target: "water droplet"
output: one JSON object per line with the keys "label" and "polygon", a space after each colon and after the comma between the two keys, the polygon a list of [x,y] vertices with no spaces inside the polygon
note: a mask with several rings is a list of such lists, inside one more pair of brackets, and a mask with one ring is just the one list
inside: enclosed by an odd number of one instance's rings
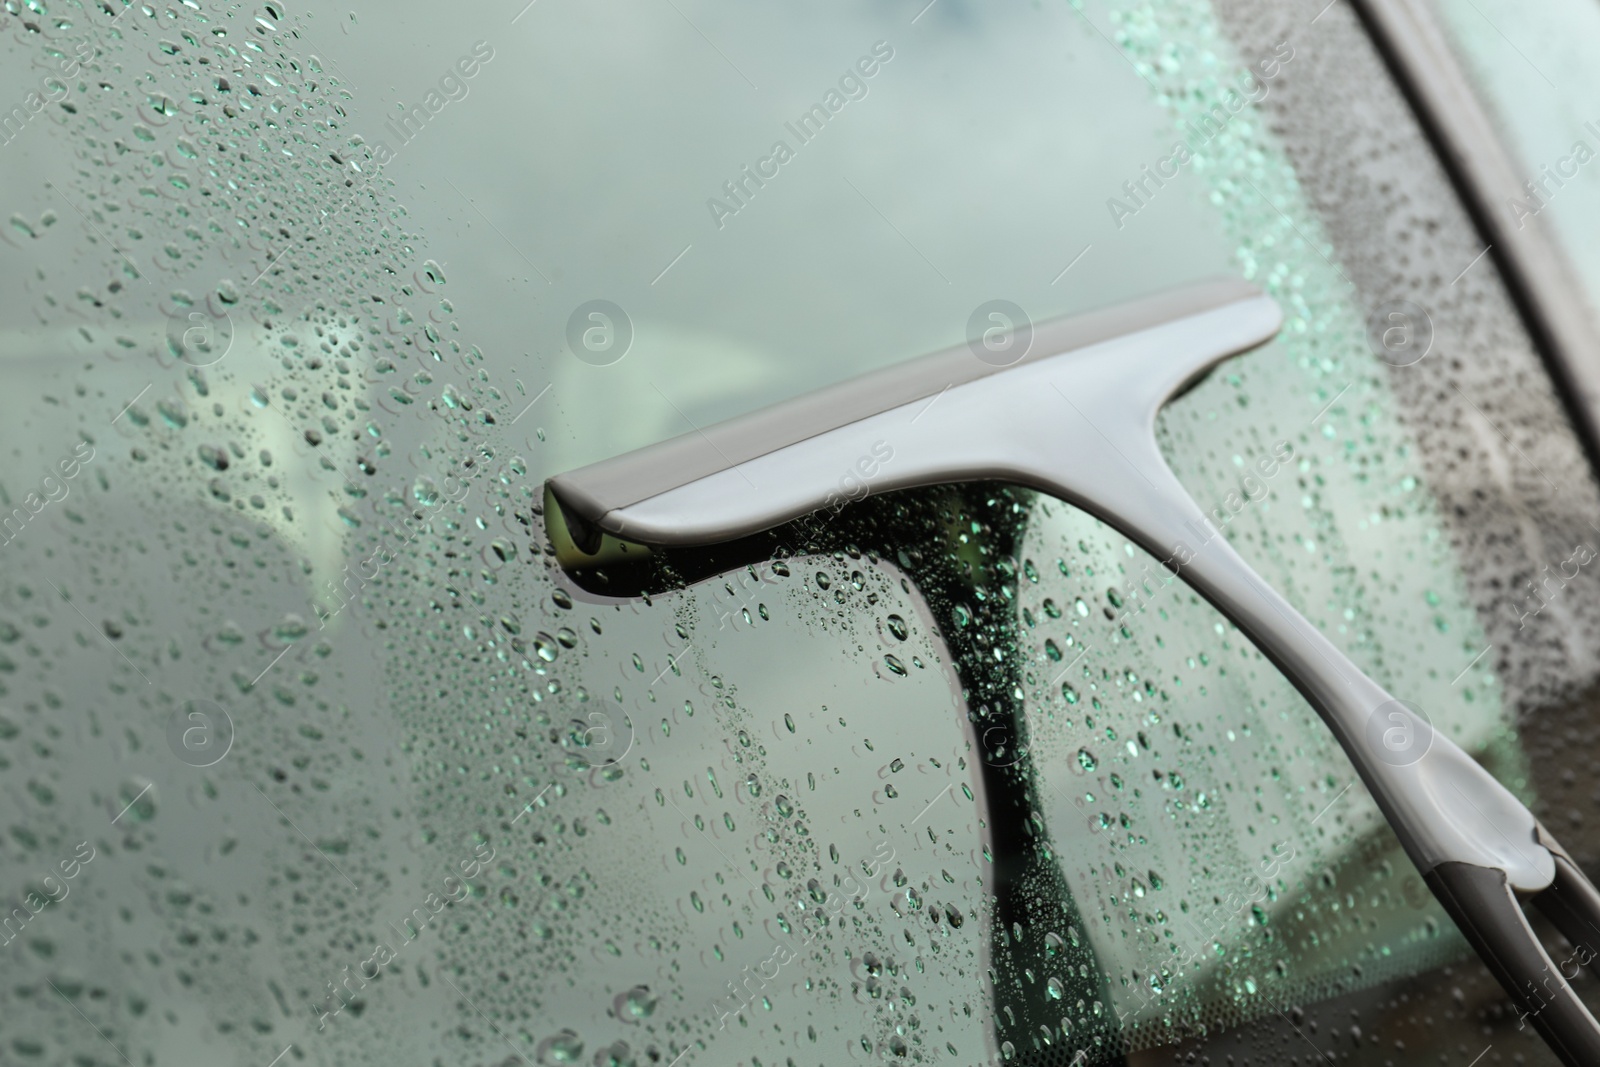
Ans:
{"label": "water droplet", "polygon": [[575,1064],[579,1062],[584,1049],[584,1043],[580,1036],[570,1029],[564,1029],[557,1034],[543,1042],[537,1053],[539,1060],[553,1064]]}
{"label": "water droplet", "polygon": [[119,787],[114,801],[117,811],[123,813],[116,816],[119,822],[125,820],[139,822],[147,822],[154,818],[157,808],[156,788],[148,779],[138,778],[131,778],[124,781]]}
{"label": "water droplet", "polygon": [[424,507],[433,507],[442,500],[442,496],[433,480],[425,476],[421,476],[415,482],[412,491],[414,499]]}
{"label": "water droplet", "polygon": [[619,997],[618,1016],[625,1021],[641,1020],[650,1017],[657,1007],[658,999],[647,986],[639,985],[634,987]]}
{"label": "water droplet", "polygon": [[278,641],[284,643],[290,643],[305,637],[309,631],[309,627],[304,619],[297,614],[289,613],[273,628],[273,637]]}

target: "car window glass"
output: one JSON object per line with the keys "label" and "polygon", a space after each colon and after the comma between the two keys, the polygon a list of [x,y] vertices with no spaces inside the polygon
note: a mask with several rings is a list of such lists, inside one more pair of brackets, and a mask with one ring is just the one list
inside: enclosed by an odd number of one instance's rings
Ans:
{"label": "car window glass", "polygon": [[[1027,757],[1057,857],[1104,976],[1097,988],[1131,1048],[1165,1044],[1176,1026],[1228,1026],[1289,1001],[1314,1000],[1420,971],[1461,954],[1461,944],[1320,718],[1254,646],[1155,560],[1094,520],[1056,501],[1038,503],[1024,544],[1018,600],[1027,707]],[[1521,770],[1492,704],[1459,702],[1440,715],[1446,691],[1423,670],[1397,676],[1401,692],[1427,691],[1427,707],[1458,741],[1504,772]],[[1088,1000],[1072,1019],[1080,1027],[1092,1023],[1093,997],[1068,975],[1070,1001]]]}
{"label": "car window glass", "polygon": [[1597,87],[1591,44],[1600,37],[1600,13],[1593,4],[1563,0],[1531,7],[1500,2],[1472,3],[1442,0],[1435,6],[1441,23],[1483,98],[1498,135],[1518,163],[1521,188],[1505,190],[1498,206],[1519,228],[1535,217],[1544,218],[1587,287],[1592,304],[1600,287],[1600,255],[1587,237],[1600,222],[1600,178],[1589,165],[1600,151],[1600,124],[1587,107]]}
{"label": "car window glass", "polygon": [[[1070,507],[997,489],[883,502],[890,545],[825,547],[643,597],[586,592],[553,566],[539,503],[543,476],[961,339],[980,304],[1004,296],[1041,319],[1221,272],[1253,278],[1289,313],[1282,339],[1224,368],[1161,417],[1168,460],[1247,558],[1382,681],[1409,694],[1520,790],[1525,781],[1460,568],[1336,250],[1260,106],[1301,55],[1291,34],[1238,48],[1204,3],[997,10],[942,0],[818,15],[813,8],[376,9],[8,4],[5,85],[22,109],[0,149],[7,203],[5,586],[0,592],[0,774],[18,815],[4,837],[8,868],[57,873],[6,931],[21,977],[4,990],[24,1055],[161,1061],[218,1054],[333,1062],[401,1056],[559,1063],[872,1058],[961,1062],[1046,1041],[1104,1056],[1168,1039],[1166,1016],[1234,1022],[1331,989],[1341,968],[1393,977],[1465,951],[1404,864],[1322,727],[1270,667],[1183,587],[1144,591],[1140,554]],[[1005,767],[1039,804],[1015,826],[1063,854],[1042,901],[1062,918],[1012,931],[993,912],[1002,829],[977,807]],[[831,116],[731,217],[706,205],[815,102]],[[1026,735],[1000,750],[963,671],[979,653],[1005,665]],[[1199,897],[1213,870],[1251,866],[1273,883],[1260,915]],[[997,574],[962,601],[926,593],[923,551]],[[614,362],[621,320],[572,315],[602,298],[625,310],[634,338]],[[1177,976],[1191,920],[1220,946]],[[1045,962],[990,975],[1009,937]],[[840,78],[882,40],[894,50],[857,84]],[[982,607],[994,639],[959,625]]]}

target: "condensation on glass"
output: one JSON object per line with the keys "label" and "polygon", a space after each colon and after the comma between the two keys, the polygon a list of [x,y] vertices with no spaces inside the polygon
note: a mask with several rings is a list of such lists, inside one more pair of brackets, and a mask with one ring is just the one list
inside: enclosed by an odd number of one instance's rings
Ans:
{"label": "condensation on glass", "polygon": [[[1439,440],[1419,429],[1432,395],[1375,360],[1366,337],[1379,238],[1325,207],[1326,172],[1282,110],[1329,72],[1315,35],[1357,32],[1341,8],[1312,28],[1250,4],[1052,5],[1000,13],[953,0],[853,10],[536,5],[516,11],[6,1],[0,168],[5,177],[3,585],[0,589],[0,780],[5,786],[5,1037],[19,1062],[88,1059],[344,1063],[392,1058],[560,1063],[974,1063],[992,1055],[1093,1061],[1435,965],[1464,951],[1314,715],[1252,647],[1182,586],[1147,580],[1149,559],[1071,507],[1022,495],[987,617],[1007,620],[987,652],[1014,674],[1026,744],[1009,750],[1038,803],[1028,830],[1057,865],[1062,921],[1042,933],[996,928],[994,830],[976,814],[987,725],[964,700],[947,629],[973,604],[931,603],[897,554],[838,551],[789,558],[650,597],[600,597],[575,588],[549,559],[537,488],[546,475],[961,339],[984,302],[1004,297],[1043,319],[1222,272],[1253,278],[1289,315],[1283,339],[1226,367],[1162,416],[1168,459],[1240,551],[1361,664],[1526,793],[1529,771],[1509,722],[1542,662],[1564,683],[1586,669],[1560,649],[1496,670],[1515,565],[1474,543],[1456,500],[1490,483],[1521,504],[1541,499],[1482,426]],[[1539,373],[1497,287],[1468,276],[1498,343],[1483,359],[1514,376]],[[1040,934],[1038,969],[990,974],[996,944]],[[928,551],[979,552],[992,531],[928,524]],[[1577,455],[1542,384],[1514,425],[1551,415],[1555,448]],[[998,1038],[997,1020],[1026,999],[1049,1031]]]}

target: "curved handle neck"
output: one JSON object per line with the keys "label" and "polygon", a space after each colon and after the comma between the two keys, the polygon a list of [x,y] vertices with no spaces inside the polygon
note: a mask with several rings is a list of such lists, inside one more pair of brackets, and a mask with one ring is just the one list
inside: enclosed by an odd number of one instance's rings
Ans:
{"label": "curved handle neck", "polygon": [[[1328,724],[1422,873],[1443,862],[1454,861],[1506,870],[1513,888],[1532,893],[1549,885],[1555,874],[1552,856],[1537,841],[1537,822],[1527,808],[1475,761],[1366,674],[1252,569],[1188,494],[1159,453],[1151,427],[1121,410],[1116,394],[1069,399],[1058,380],[1032,402],[1034,425],[1050,425],[1048,435],[1033,442],[1030,484],[1079,505],[1128,536],[1230,618],[1289,679]],[[1056,420],[1043,419],[1046,392],[1060,395]]]}

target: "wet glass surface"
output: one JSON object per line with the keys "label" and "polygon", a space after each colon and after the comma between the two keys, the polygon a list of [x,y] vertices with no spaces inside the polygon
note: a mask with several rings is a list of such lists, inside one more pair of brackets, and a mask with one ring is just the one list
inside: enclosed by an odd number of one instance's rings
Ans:
{"label": "wet glass surface", "polygon": [[[1395,98],[1347,13],[1240,4],[799,7],[635,6],[106,6],[16,1],[5,4],[4,230],[0,767],[7,908],[0,1047],[20,1062],[844,1063],[1115,1062],[1170,1054],[1331,1004],[1380,1004],[1402,982],[1449,994],[1437,967],[1476,967],[1318,719],[1268,662],[1186,587],[1149,581],[1148,558],[1074,508],[1005,486],[971,485],[886,495],[708,556],[671,555],[600,577],[559,568],[545,528],[544,477],[965,338],[973,312],[1001,297],[1040,321],[1221,273],[1253,279],[1286,311],[1280,339],[1226,366],[1164,413],[1158,428],[1169,462],[1243,555],[1359,663],[1526,796],[1567,791],[1559,752],[1528,752],[1517,716],[1593,673],[1581,641],[1504,635],[1590,625],[1579,593],[1507,612],[1530,560],[1565,559],[1594,487],[1489,265],[1456,315],[1430,262],[1476,240],[1458,216],[1402,223],[1429,251],[1340,214],[1348,173],[1307,151],[1346,79],[1366,79],[1356,110],[1415,189],[1440,189],[1416,132],[1385,117]],[[1478,398],[1441,417],[1438,379],[1370,340],[1373,312],[1400,294],[1429,306],[1440,347],[1529,386],[1506,412],[1449,362],[1440,373]],[[1383,1063],[1404,1025],[1366,1024],[1353,1048]],[[1526,468],[1496,429],[1542,435]],[[1432,1023],[1410,1042],[1454,1048],[1456,1033]],[[1411,257],[1399,283],[1371,266]]]}
{"label": "wet glass surface", "polygon": [[1543,218],[1583,282],[1593,307],[1600,288],[1600,258],[1588,237],[1600,221],[1600,179],[1589,166],[1600,149],[1600,117],[1591,106],[1598,86],[1592,60],[1594,42],[1600,39],[1600,14],[1593,5],[1565,0],[1530,7],[1504,3],[1471,3],[1442,0],[1435,5],[1442,25],[1477,88],[1500,138],[1517,163],[1520,188],[1505,189],[1496,207],[1519,229],[1535,218]]}

